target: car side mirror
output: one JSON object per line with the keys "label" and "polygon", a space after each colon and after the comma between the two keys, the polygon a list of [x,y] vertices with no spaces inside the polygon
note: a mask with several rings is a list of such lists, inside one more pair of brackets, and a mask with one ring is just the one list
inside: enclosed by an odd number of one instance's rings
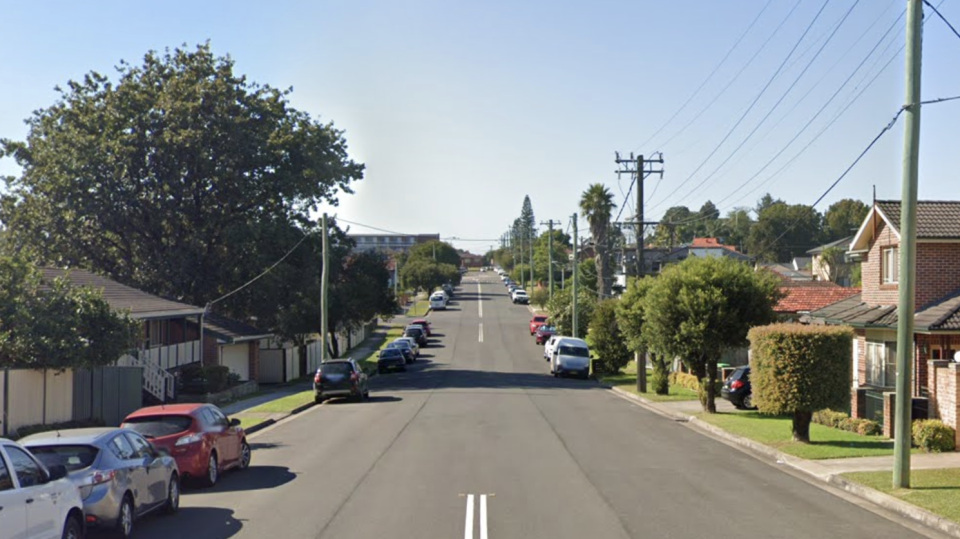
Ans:
{"label": "car side mirror", "polygon": [[230,427],[238,427],[242,424],[241,423],[240,419],[236,418],[232,418],[229,422]]}
{"label": "car side mirror", "polygon": [[67,470],[64,464],[56,464],[48,467],[48,481],[55,481],[67,477]]}

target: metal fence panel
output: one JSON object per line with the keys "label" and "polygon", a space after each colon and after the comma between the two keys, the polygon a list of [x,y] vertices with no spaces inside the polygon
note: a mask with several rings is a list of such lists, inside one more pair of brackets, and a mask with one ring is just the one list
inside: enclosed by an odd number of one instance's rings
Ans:
{"label": "metal fence panel", "polygon": [[92,370],[83,370],[74,379],[73,419],[99,419],[109,426],[117,426],[126,415],[142,406],[142,369],[137,367],[102,367]]}

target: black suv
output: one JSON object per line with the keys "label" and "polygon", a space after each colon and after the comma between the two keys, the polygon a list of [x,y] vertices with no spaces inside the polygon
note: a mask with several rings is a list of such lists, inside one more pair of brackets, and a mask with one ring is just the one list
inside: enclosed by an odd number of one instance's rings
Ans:
{"label": "black suv", "polygon": [[750,380],[750,366],[742,366],[737,368],[728,376],[723,385],[721,391],[721,396],[732,403],[737,409],[755,409],[752,403],[752,390]]}
{"label": "black suv", "polygon": [[359,402],[369,397],[369,390],[367,386],[367,376],[356,362],[350,358],[343,360],[333,360],[322,363],[316,372],[314,379],[315,402],[318,404],[331,397],[350,397]]}

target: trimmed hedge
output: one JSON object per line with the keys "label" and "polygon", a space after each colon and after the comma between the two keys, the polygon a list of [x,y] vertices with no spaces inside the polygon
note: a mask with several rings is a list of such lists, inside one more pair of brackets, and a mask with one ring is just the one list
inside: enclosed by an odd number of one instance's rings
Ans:
{"label": "trimmed hedge", "polygon": [[699,392],[700,390],[700,382],[694,374],[681,372],[671,372],[669,375],[669,384],[672,385],[683,387],[692,391]]}
{"label": "trimmed hedge", "polygon": [[179,385],[178,391],[185,394],[214,393],[225,390],[239,382],[239,377],[229,371],[229,367],[220,365],[204,366],[193,364],[182,367],[179,373],[178,381]]}
{"label": "trimmed hedge", "polygon": [[912,433],[913,445],[920,448],[926,452],[946,452],[955,450],[955,430],[951,427],[938,420],[918,420],[913,422],[912,427]]}
{"label": "trimmed hedge", "polygon": [[814,413],[811,421],[822,425],[852,432],[865,436],[878,435],[882,433],[882,429],[879,423],[870,419],[852,418],[845,413],[834,411],[829,409],[825,409]]}

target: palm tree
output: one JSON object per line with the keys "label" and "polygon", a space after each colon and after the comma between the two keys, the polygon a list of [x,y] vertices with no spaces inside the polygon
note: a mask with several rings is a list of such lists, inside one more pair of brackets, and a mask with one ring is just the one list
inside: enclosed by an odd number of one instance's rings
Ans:
{"label": "palm tree", "polygon": [[611,291],[612,281],[611,269],[607,262],[607,233],[612,212],[616,206],[613,201],[613,193],[600,183],[591,184],[583,193],[580,202],[581,215],[587,219],[593,238],[595,253],[595,259],[598,276],[598,298],[609,297]]}

